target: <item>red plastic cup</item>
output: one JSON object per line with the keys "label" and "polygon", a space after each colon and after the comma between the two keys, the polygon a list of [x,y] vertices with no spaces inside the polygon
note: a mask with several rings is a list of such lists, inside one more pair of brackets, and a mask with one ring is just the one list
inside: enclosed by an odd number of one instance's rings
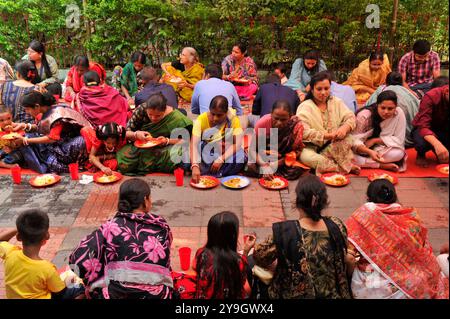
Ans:
{"label": "red plastic cup", "polygon": [[189,270],[190,266],[191,250],[191,248],[189,247],[182,247],[178,249],[180,250],[179,251],[180,265],[182,270],[185,271]]}
{"label": "red plastic cup", "polygon": [[183,186],[184,180],[184,170],[180,168],[178,168],[174,170],[174,174],[176,179],[176,185],[179,186]]}
{"label": "red plastic cup", "polygon": [[78,163],[72,163],[68,165],[70,174],[72,180],[78,180],[79,178],[79,168]]}
{"label": "red plastic cup", "polygon": [[18,165],[15,166],[11,168],[11,173],[14,184],[21,184],[21,167]]}

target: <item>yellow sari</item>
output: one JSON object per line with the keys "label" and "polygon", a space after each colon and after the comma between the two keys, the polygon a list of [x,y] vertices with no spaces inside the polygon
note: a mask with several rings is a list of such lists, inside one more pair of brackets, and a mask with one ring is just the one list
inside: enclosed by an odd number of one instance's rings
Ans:
{"label": "yellow sari", "polygon": [[198,81],[202,79],[204,72],[204,66],[200,63],[196,63],[190,68],[182,72],[178,70],[171,66],[166,67],[167,72],[164,74],[163,79],[164,83],[171,85],[180,97],[189,102],[190,102],[193,94],[193,89],[185,87],[183,88],[179,88],[177,82],[175,82],[175,79],[178,78],[185,81],[190,84],[195,85]]}
{"label": "yellow sari", "polygon": [[383,63],[380,69],[375,71],[370,69],[370,64],[369,59],[362,61],[357,68],[353,70],[349,78],[342,84],[352,86],[356,94],[358,104],[362,104],[369,99],[371,95],[380,85],[385,84],[387,75],[392,71],[390,66],[389,59],[385,53]]}

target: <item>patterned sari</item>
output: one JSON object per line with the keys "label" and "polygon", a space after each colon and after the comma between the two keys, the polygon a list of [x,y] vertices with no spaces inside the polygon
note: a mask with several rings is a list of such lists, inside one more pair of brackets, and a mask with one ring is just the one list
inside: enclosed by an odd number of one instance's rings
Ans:
{"label": "patterned sari", "polygon": [[91,298],[121,299],[171,299],[173,291],[173,283],[171,275],[170,254],[170,249],[172,241],[172,234],[169,226],[163,217],[148,213],[144,214],[124,213],[118,212],[114,218],[106,222],[98,229],[81,241],[77,248],[69,255],[69,263],[76,266],[80,276],[88,289]]}
{"label": "patterned sari", "polygon": [[[179,144],[160,147],[155,147],[151,149],[143,149],[135,147],[134,144],[127,144],[116,155],[119,171],[124,174],[132,176],[135,175],[144,175],[152,172],[171,173],[180,163],[176,163],[172,162],[172,158],[184,155],[184,147]],[[185,129],[191,132],[192,128],[192,121],[177,110],[174,110],[157,123],[143,123],[138,127],[134,128],[133,131],[141,130],[149,132],[154,137],[170,137],[173,130],[178,129]]]}
{"label": "patterned sari", "polygon": [[277,259],[277,263],[273,278],[269,286],[268,292],[271,299],[351,299],[351,293],[346,272],[346,267],[344,259],[347,241],[347,234],[345,226],[337,217],[323,217],[328,231],[311,231],[301,227],[298,220],[290,220],[273,224],[273,235],[262,243],[255,245],[255,250],[253,255],[256,265],[266,269]]}
{"label": "patterned sari", "polygon": [[[46,172],[65,173],[69,172],[68,165],[72,163],[79,163],[82,167],[88,159],[88,155],[84,138],[80,134],[80,130],[84,127],[91,127],[89,122],[79,113],[69,108],[61,107],[54,107],[44,114],[38,122],[38,134],[47,136],[57,141],[47,144],[34,144],[21,148],[20,150],[28,167],[41,173]],[[27,137],[38,137],[37,133]]]}
{"label": "patterned sari", "polygon": [[[283,157],[288,153],[292,152],[299,153],[303,150],[304,146],[303,141],[303,125],[297,116],[292,116],[285,127],[278,129],[278,146],[277,153]],[[269,150],[270,146],[270,131],[272,128],[272,119],[271,114],[267,114],[257,122],[255,129],[255,142],[258,138],[258,129],[260,128],[265,129],[266,137],[266,149]],[[294,180],[303,175],[304,169],[299,167],[289,167],[285,165],[279,167],[276,173],[290,180]]]}
{"label": "patterned sari", "polygon": [[449,299],[448,279],[443,276],[427,237],[427,230],[423,226],[415,209],[403,207],[397,203],[389,205],[384,204],[366,203],[352,214],[346,223],[348,231],[348,239],[355,249],[361,256],[353,274],[352,289],[356,298],[410,298],[419,299],[442,298]]}
{"label": "patterned sari", "polygon": [[196,85],[195,84],[202,79],[204,72],[204,66],[200,63],[195,63],[192,67],[186,70],[182,71],[176,69],[172,66],[169,66],[166,68],[168,73],[163,76],[163,81],[167,84],[172,86],[176,92],[178,96],[189,102],[192,100],[193,89],[187,87],[181,88],[178,87],[177,83],[170,81],[175,77],[180,78],[190,84]]}
{"label": "patterned sari", "polygon": [[349,173],[352,167],[353,153],[351,149],[352,145],[352,136],[349,134],[342,140],[334,142],[329,142],[324,139],[324,134],[333,132],[344,125],[348,125],[353,130],[356,125],[354,113],[347,108],[343,101],[336,97],[331,96],[327,102],[327,108],[325,112],[321,111],[312,100],[305,100],[299,107],[297,111],[297,115],[301,120],[304,126],[303,141],[306,147],[302,152],[300,158],[301,162],[312,168],[316,168],[316,173],[337,172]]}

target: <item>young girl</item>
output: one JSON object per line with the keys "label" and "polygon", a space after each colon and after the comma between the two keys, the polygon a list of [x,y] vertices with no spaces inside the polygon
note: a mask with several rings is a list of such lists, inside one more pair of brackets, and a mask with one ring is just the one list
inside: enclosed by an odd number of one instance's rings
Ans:
{"label": "young girl", "polygon": [[208,237],[206,245],[198,250],[195,257],[195,263],[194,268],[197,272],[196,295],[196,299],[241,299],[246,297],[250,292],[250,288],[247,279],[246,271],[247,265],[247,256],[249,252],[255,244],[256,236],[250,236],[248,241],[244,242],[244,249],[242,257],[237,251],[237,246],[239,227],[239,222],[238,218],[234,213],[225,211],[212,216],[208,223],[207,234]]}
{"label": "young girl", "polygon": [[4,140],[1,138],[12,131],[12,114],[10,109],[5,106],[0,104],[0,168],[11,168],[19,161],[19,157],[15,156],[18,152],[13,152],[10,146],[11,142],[12,141]]}
{"label": "young girl", "polygon": [[86,168],[90,171],[100,170],[107,175],[111,175],[113,171],[116,171],[118,166],[116,158],[116,152],[126,144],[126,129],[123,127],[113,122],[109,122],[104,125],[100,126],[96,130],[86,127],[81,130],[81,135],[85,138],[86,144],[86,148],[89,154],[89,161],[86,165]]}
{"label": "young girl", "polygon": [[354,161],[358,166],[369,168],[379,168],[394,171],[402,171],[406,170],[405,134],[406,134],[406,118],[402,109],[397,106],[397,96],[395,92],[387,90],[380,93],[377,98],[377,102],[358,111],[356,117],[356,128],[353,134],[353,149],[355,153]]}

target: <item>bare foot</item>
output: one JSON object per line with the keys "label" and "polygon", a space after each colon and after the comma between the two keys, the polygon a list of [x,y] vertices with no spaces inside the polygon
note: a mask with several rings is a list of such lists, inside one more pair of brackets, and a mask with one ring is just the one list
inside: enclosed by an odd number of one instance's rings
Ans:
{"label": "bare foot", "polygon": [[416,159],[416,162],[415,162],[417,166],[425,168],[429,167],[429,164],[426,158],[422,156],[420,156],[418,155]]}
{"label": "bare foot", "polygon": [[358,175],[360,174],[361,170],[361,168],[360,167],[356,165],[352,165],[352,167],[350,171],[350,173],[352,173]]}
{"label": "bare foot", "polygon": [[399,168],[398,165],[397,165],[393,163],[382,163],[384,164],[380,164],[380,168],[386,170],[392,171],[394,172],[398,172]]}

